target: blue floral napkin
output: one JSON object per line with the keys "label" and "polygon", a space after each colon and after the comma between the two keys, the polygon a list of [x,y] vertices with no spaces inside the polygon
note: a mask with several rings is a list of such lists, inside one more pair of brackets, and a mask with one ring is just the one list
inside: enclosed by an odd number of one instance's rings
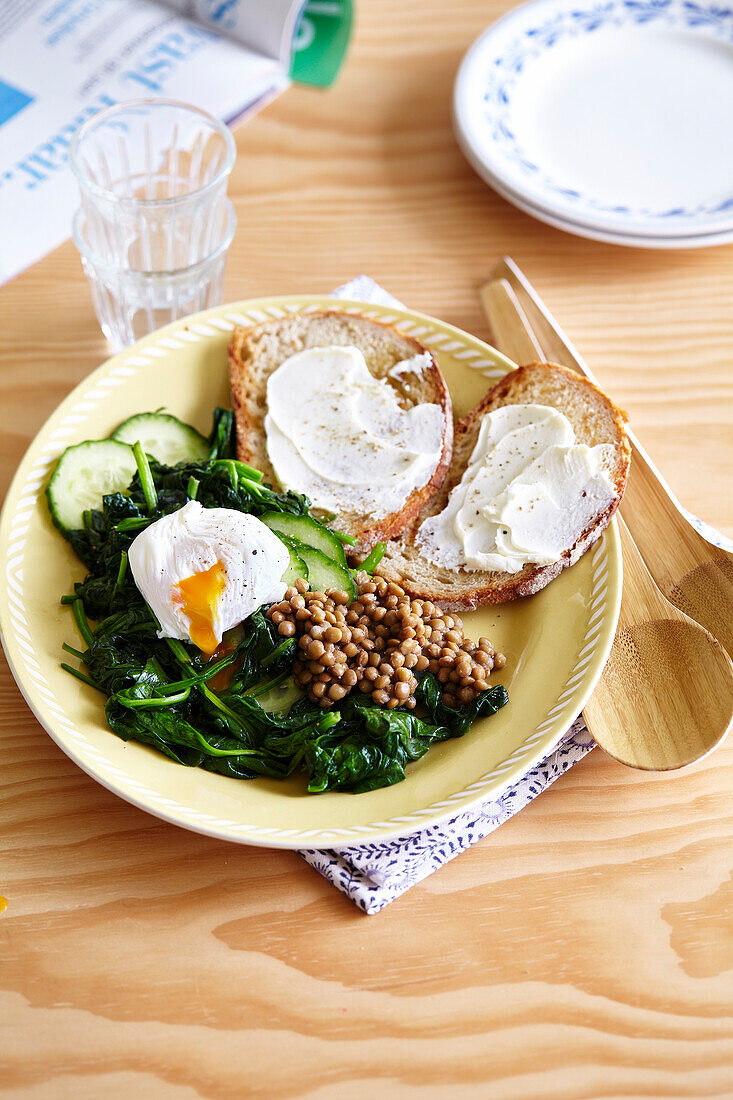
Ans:
{"label": "blue floral napkin", "polygon": [[[375,914],[412,887],[469,847],[485,837],[530,802],[596,746],[580,716],[552,753],[516,783],[507,787],[501,795],[436,826],[410,833],[391,841],[338,849],[299,852],[300,856],[367,914]],[[333,292],[332,296],[397,307],[401,304],[367,276],[360,276]],[[687,515],[709,541],[733,550],[733,543],[695,517]]]}

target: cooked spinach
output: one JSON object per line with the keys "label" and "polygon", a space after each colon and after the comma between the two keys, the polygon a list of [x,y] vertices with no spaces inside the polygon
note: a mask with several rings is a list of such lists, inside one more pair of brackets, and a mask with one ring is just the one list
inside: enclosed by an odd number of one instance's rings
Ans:
{"label": "cooked spinach", "polygon": [[[310,501],[304,495],[277,492],[263,483],[261,473],[234,459],[233,414],[219,408],[215,414],[208,461],[168,467],[138,455],[138,472],[127,492],[105,495],[101,509],[85,513],[84,528],[66,536],[89,573],[62,602],[70,603],[86,649],[65,648],[81,660],[85,671],[63,666],[107,694],[106,715],[110,728],[120,739],[145,743],[180,764],[240,779],[267,776],[282,779],[298,771],[305,774],[309,792],[318,793],[331,790],[366,791],[404,780],[406,764],[420,758],[434,744],[464,734],[477,717],[495,712],[509,700],[505,689],[497,686],[479,695],[473,703],[451,710],[442,704],[442,688],[436,677],[423,673],[417,692],[421,714],[369,705],[354,694],[346,697],[336,710],[323,710],[302,696],[284,713],[268,712],[258,698],[289,676],[296,653],[296,640],[282,638],[261,609],[227,636],[226,656],[207,665],[196,647],[157,636],[158,623],[135,585],[126,561],[128,548],[140,530],[194,498],[205,506],[230,508],[258,515],[268,510],[308,515]],[[218,674],[229,671],[225,682]]]}

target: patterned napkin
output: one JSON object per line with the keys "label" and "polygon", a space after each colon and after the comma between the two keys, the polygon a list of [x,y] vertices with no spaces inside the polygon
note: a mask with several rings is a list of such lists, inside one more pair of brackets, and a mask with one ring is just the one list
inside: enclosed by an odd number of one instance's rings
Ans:
{"label": "patterned napkin", "polygon": [[[490,833],[525,806],[595,747],[580,716],[561,740],[559,747],[515,784],[507,787],[499,797],[460,814],[440,825],[410,833],[391,841],[330,850],[302,851],[297,853],[367,914],[375,914],[410,888]],[[396,307],[402,305],[367,276],[360,276],[333,292],[333,296]],[[733,550],[733,543],[695,517],[687,515],[709,541]]]}

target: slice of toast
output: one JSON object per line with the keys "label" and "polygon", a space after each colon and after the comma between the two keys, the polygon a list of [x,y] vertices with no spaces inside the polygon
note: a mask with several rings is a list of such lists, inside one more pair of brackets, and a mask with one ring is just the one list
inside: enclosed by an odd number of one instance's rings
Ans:
{"label": "slice of toast", "polygon": [[[626,414],[594,385],[569,369],[551,364],[533,363],[510,372],[490,390],[475,409],[456,425],[452,464],[444,484],[401,537],[390,542],[377,572],[388,580],[398,581],[407,592],[417,598],[429,599],[447,611],[458,611],[507,601],[536,593],[584,554],[602,534],[621,500],[628,475],[631,451],[625,431]],[[584,531],[572,547],[568,547],[557,562],[550,565],[527,565],[516,574],[449,569],[436,565],[421,554],[415,544],[415,536],[421,523],[429,516],[438,514],[446,506],[450,491],[461,479],[475,445],[483,414],[508,404],[537,404],[555,407],[565,415],[573,426],[577,442],[589,445],[610,444],[614,446],[613,456],[606,468],[615,490],[615,499]]]}
{"label": "slice of toast", "polygon": [[[267,379],[291,355],[307,348],[329,346],[353,346],[362,351],[371,375],[386,380],[393,386],[403,409],[427,403],[440,405],[443,414],[444,428],[440,458],[431,478],[407,497],[399,510],[378,518],[345,510],[339,513],[335,526],[359,541],[354,551],[363,556],[377,541],[398,535],[442,484],[450,464],[453,435],[452,405],[446,384],[433,356],[419,341],[404,335],[392,326],[335,310],[302,314],[235,330],[229,344],[229,367],[232,398],[237,430],[237,451],[239,459],[262,471],[266,481],[277,486],[278,481],[268,456],[265,429]],[[429,366],[416,372],[406,371],[388,378],[388,373],[397,363],[425,353],[431,357]]]}

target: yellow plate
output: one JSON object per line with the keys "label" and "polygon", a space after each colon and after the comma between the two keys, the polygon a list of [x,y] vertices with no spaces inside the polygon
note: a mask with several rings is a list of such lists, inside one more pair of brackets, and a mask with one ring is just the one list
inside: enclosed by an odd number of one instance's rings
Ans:
{"label": "yellow plate", "polygon": [[[32,711],[57,744],[92,777],[133,804],[183,827],[237,842],[291,848],[339,847],[391,838],[437,823],[485,799],[492,798],[551,751],[588,699],[602,670],[614,636],[621,596],[620,540],[613,525],[592,551],[535,597],[465,615],[467,636],[489,636],[507,656],[507,668],[493,678],[508,688],[511,702],[494,716],[476,723],[464,738],[445,742],[409,766],[404,783],[368,793],[307,795],[302,779],[239,781],[175,764],[144,745],[120,741],[106,726],[101,696],[60,669],[63,641],[79,644],[71,614],[58,600],[83,576],[83,567],[50,522],[43,491],[53,461],[68,444],[107,436],[124,417],[162,406],[206,433],[214,406],[230,403],[225,366],[227,341],[234,326],[338,304],[332,298],[269,298],[216,308],[169,326],[109,360],[73,391],[44,426],[24,458],[9,491],[0,523],[0,560],[5,562],[6,583],[0,592],[0,628],[11,669]],[[461,417],[512,364],[492,348],[458,329],[418,313],[341,301],[337,308],[393,323],[423,341],[436,354],[452,394],[456,414]]]}

